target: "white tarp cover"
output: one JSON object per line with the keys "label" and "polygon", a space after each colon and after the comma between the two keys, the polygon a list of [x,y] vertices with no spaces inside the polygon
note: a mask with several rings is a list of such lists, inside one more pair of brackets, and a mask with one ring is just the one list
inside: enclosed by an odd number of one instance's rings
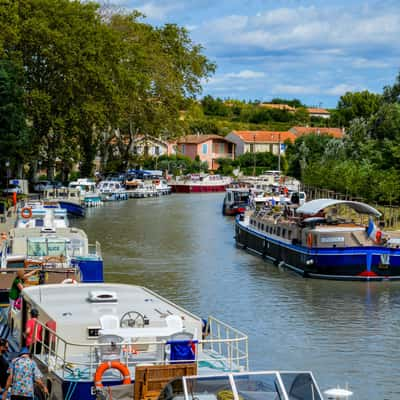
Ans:
{"label": "white tarp cover", "polygon": [[296,213],[301,214],[308,215],[312,215],[316,214],[326,208],[337,205],[346,205],[353,209],[357,212],[362,214],[366,214],[373,215],[377,217],[381,216],[380,212],[374,208],[364,203],[352,201],[331,199],[316,199],[308,202],[301,206],[296,209]]}

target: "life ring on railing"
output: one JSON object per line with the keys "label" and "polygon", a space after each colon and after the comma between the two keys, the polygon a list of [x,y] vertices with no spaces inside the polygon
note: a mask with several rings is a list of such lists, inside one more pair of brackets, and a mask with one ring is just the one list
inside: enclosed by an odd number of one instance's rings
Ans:
{"label": "life ring on railing", "polygon": [[22,218],[27,219],[31,218],[32,216],[32,209],[29,207],[23,207],[20,214]]}
{"label": "life ring on railing", "polygon": [[313,243],[313,238],[311,232],[309,232],[307,236],[307,245],[310,249],[312,247]]}
{"label": "life ring on railing", "polygon": [[62,284],[72,284],[76,285],[78,283],[75,279],[69,278],[64,279],[61,283]]}
{"label": "life ring on railing", "polygon": [[100,364],[96,371],[94,375],[94,384],[96,388],[100,388],[103,387],[102,380],[103,375],[106,370],[111,369],[117,369],[122,374],[123,378],[122,384],[124,385],[129,384],[131,383],[130,372],[127,366],[118,361],[108,361],[101,364]]}

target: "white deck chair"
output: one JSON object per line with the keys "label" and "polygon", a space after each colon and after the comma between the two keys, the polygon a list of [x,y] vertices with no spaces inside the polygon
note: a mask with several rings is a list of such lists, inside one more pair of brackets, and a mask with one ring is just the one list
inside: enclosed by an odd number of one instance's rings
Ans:
{"label": "white deck chair", "polygon": [[119,326],[120,322],[118,317],[114,315],[104,315],[100,317],[100,323],[101,329],[115,329],[119,328]]}

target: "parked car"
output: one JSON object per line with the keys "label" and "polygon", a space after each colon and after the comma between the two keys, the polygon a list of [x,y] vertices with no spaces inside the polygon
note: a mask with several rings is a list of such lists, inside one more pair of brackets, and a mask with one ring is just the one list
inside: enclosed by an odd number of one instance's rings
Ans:
{"label": "parked car", "polygon": [[5,195],[14,193],[14,192],[18,194],[22,194],[23,192],[23,191],[21,187],[17,185],[13,185],[11,183],[8,187],[3,190],[3,194],[5,194]]}

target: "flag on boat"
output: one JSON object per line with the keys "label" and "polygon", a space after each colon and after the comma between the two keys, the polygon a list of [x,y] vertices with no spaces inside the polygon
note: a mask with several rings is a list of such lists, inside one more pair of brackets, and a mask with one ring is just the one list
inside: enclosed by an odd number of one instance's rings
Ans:
{"label": "flag on boat", "polygon": [[380,239],[381,234],[380,230],[377,227],[372,219],[373,218],[369,218],[369,221],[367,229],[367,236],[373,240],[374,242],[378,242],[378,236]]}

